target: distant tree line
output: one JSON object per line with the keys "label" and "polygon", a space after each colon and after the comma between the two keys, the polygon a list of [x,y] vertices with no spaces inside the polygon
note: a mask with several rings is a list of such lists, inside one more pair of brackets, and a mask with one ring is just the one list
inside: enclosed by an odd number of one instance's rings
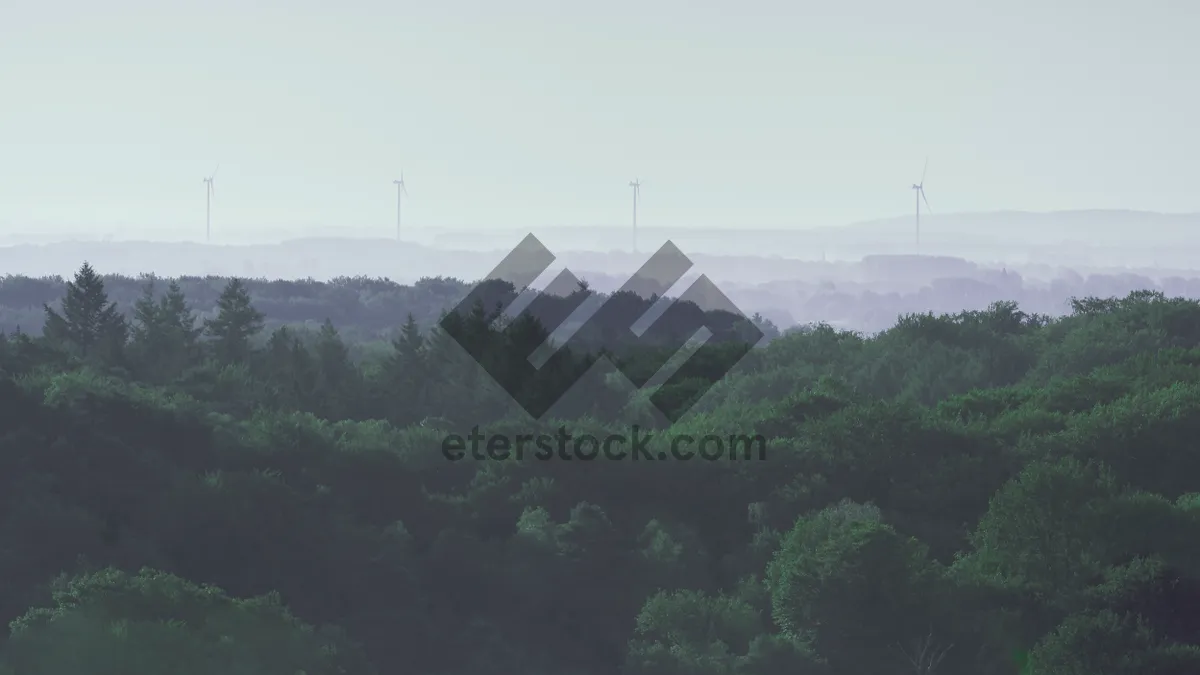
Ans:
{"label": "distant tree line", "polygon": [[[761,314],[783,331],[802,325],[825,323],[844,329],[872,333],[892,327],[900,316],[930,312],[937,314],[985,309],[996,301],[1012,301],[1028,311],[1059,317],[1071,313],[1071,297],[1122,297],[1136,290],[1158,290],[1170,297],[1200,298],[1200,278],[1169,277],[1158,281],[1134,274],[1067,275],[1048,282],[1026,281],[1014,272],[979,271],[976,277],[947,275],[923,285],[875,278],[859,281],[818,282],[814,281],[773,282],[753,287],[723,288],[747,314]],[[353,358],[384,347],[410,313],[424,332],[435,324],[442,313],[451,309],[472,289],[475,284],[444,277],[428,278],[409,284],[368,277],[342,277],[329,281],[240,279],[256,307],[263,313],[266,331],[285,325],[305,335],[313,334],[329,318],[351,345]],[[59,277],[34,278],[10,275],[0,278],[0,330],[10,332],[17,329],[36,334],[46,319],[41,306],[58,303],[65,293],[66,281]],[[216,301],[230,278],[210,276],[168,279],[106,275],[102,277],[108,296],[128,318],[147,281],[154,280],[160,291],[173,279],[201,318],[209,318],[217,312]],[[596,273],[605,282],[592,285],[598,293],[622,280],[618,277]]]}
{"label": "distant tree line", "polygon": [[[475,285],[455,279],[438,277],[423,279],[409,286],[383,279],[345,277],[330,281],[238,279],[239,285],[261,313],[267,331],[283,326],[302,333],[315,333],[327,319],[354,345],[390,341],[410,314],[424,333],[437,323],[441,316],[463,300]],[[97,276],[110,300],[127,321],[133,320],[136,303],[141,300],[148,285],[159,295],[171,284],[185,297],[199,320],[211,318],[220,311],[219,301],[231,280],[225,277],[185,277],[162,279],[149,275],[133,278],[116,275]],[[47,305],[57,306],[63,300],[70,282],[59,277],[34,278],[19,276],[0,277],[0,331],[38,333],[48,318],[42,308]],[[773,336],[779,329],[759,315],[755,320]],[[565,304],[559,302],[544,306],[551,314]],[[644,300],[639,305],[648,309],[651,304]]]}

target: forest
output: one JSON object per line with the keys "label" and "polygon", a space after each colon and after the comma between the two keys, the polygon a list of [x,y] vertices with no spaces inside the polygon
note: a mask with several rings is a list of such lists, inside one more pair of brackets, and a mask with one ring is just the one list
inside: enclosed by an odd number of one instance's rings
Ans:
{"label": "forest", "polygon": [[[704,313],[720,343],[681,376],[630,393],[615,376],[602,379],[566,411],[534,421],[506,391],[557,392],[605,357],[641,383],[667,361],[700,308],[683,308],[653,341],[611,349],[612,338],[648,305],[628,297],[531,379],[511,367],[547,338],[576,295],[548,300],[530,317],[497,322],[487,302],[452,312],[465,290],[453,280],[424,280],[420,302],[375,307],[369,336],[343,331],[336,314],[308,330],[255,301],[240,279],[172,280],[147,277],[139,296],[112,299],[103,276],[85,263],[55,298],[27,287],[20,296],[43,316],[38,332],[14,327],[0,336],[0,615],[9,628],[0,649],[2,675],[932,675],[1195,675],[1200,666],[1200,302],[1152,291],[1074,299],[1062,318],[1023,312],[1015,301],[955,314],[908,314],[872,337],[817,324],[750,345],[757,322]],[[770,448],[763,461],[447,461],[440,447],[449,433],[626,432],[633,422],[674,434],[760,434]],[[303,283],[325,298],[339,290],[318,281]],[[363,351],[357,343],[384,335],[383,347]],[[741,359],[727,375],[720,363],[730,352]]]}
{"label": "forest", "polygon": [[[1033,266],[992,268],[960,259],[931,256],[868,256],[857,262],[818,263],[775,258],[696,258],[698,267],[746,314],[761,314],[783,330],[798,324],[826,323],[834,327],[872,334],[891,328],[899,315],[983,310],[996,301],[1016,301],[1023,311],[1058,317],[1069,313],[1071,297],[1121,297],[1138,290],[1158,290],[1169,296],[1200,299],[1200,280],[1193,272],[1164,270],[1079,270]],[[315,332],[327,318],[335,324],[356,360],[366,353],[385,354],[399,318],[412,313],[424,331],[436,323],[441,312],[466,296],[472,285],[456,277],[434,276],[405,282],[365,275],[326,277],[324,281],[279,274],[282,278],[240,277],[254,304],[266,316],[265,335],[282,324]],[[40,333],[44,322],[43,304],[56,302],[65,294],[66,280],[61,276],[0,275],[0,331]],[[228,277],[167,274],[163,270],[199,267],[159,262],[168,252],[151,250],[140,256],[126,254],[117,269],[127,269],[151,259],[160,275],[176,281],[200,319],[215,316],[216,301]],[[621,288],[635,269],[605,268],[600,262],[585,259],[568,267],[601,295]],[[154,274],[113,274],[93,262],[103,273],[106,292],[128,314]],[[65,251],[56,255],[57,265],[41,262],[37,269],[73,269],[88,255]],[[476,274],[496,264],[495,257],[457,263]],[[406,268],[392,260],[378,269],[404,272]],[[38,259],[34,252],[22,257],[8,250],[13,260]],[[341,266],[346,269],[369,252],[363,251]],[[698,274],[688,273],[679,287],[694,282]],[[83,251],[104,258],[103,249]],[[440,251],[441,259],[453,259],[452,252]],[[272,254],[287,261],[286,250]]]}

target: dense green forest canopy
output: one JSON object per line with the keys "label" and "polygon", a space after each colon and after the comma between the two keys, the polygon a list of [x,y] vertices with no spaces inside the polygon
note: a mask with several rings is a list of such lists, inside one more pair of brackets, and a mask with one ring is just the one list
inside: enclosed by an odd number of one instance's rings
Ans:
{"label": "dense green forest canopy", "polygon": [[[334,316],[305,341],[253,299],[240,279],[205,280],[215,311],[198,318],[186,284],[160,279],[133,300],[110,296],[105,279],[85,265],[57,298],[25,294],[44,317],[41,336],[11,329],[0,340],[0,613],[10,629],[0,652],[0,673],[18,675],[196,674],[641,675],[916,674],[1193,675],[1200,667],[1200,303],[1151,292],[1077,300],[1066,318],[1026,315],[1014,302],[954,315],[910,315],[871,339],[823,326],[788,333],[753,351],[702,397],[697,381],[674,382],[661,399],[691,410],[666,433],[761,433],[770,443],[765,461],[667,462],[446,461],[439,448],[444,437],[476,426],[510,434],[564,427],[601,434],[652,420],[651,387],[630,396],[615,378],[604,380],[570,416],[533,421],[439,328],[423,331],[415,312],[378,308],[387,350],[355,361]],[[537,321],[498,340],[493,324],[465,317],[467,333],[492,345],[489,359],[513,359],[549,332]],[[634,370],[662,362],[666,341],[612,355]],[[594,357],[584,347],[561,361],[560,377],[574,377]]]}

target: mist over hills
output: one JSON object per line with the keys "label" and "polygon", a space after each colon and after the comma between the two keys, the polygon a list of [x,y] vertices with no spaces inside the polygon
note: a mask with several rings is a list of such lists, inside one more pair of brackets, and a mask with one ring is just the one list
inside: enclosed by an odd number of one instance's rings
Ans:
{"label": "mist over hills", "polygon": [[[911,214],[838,226],[801,229],[763,229],[750,226],[716,229],[639,226],[637,240],[644,255],[669,240],[686,253],[808,260],[857,260],[873,254],[954,256],[982,263],[1071,265],[1079,268],[1170,267],[1189,270],[1200,256],[1200,213],[1172,214],[1127,210],[1079,210],[1038,213],[1018,211],[921,215],[921,246],[916,243],[915,222]],[[230,273],[247,274],[245,260],[267,266],[252,273],[270,276],[322,276],[359,273],[402,279],[412,276],[402,268],[423,263],[427,250],[397,255],[391,226],[345,226],[281,228],[232,228],[215,220],[212,247],[195,242],[204,225],[114,233],[98,232],[73,235],[44,233],[12,234],[0,237],[0,244],[63,247],[64,258],[76,255],[71,245],[94,244],[130,245],[148,243],[187,247],[137,251],[155,261],[166,255],[173,273],[199,273],[208,264]],[[465,254],[510,251],[529,231],[515,230],[425,227],[418,224],[404,227],[403,239],[411,245],[449,252],[463,264],[447,263],[471,276],[476,259]],[[633,268],[635,258],[622,259],[617,252],[630,250],[633,239],[629,225],[561,226],[536,229],[535,235],[557,255],[591,251],[616,256],[604,263]],[[19,250],[17,261],[29,256],[48,268],[30,268],[28,274],[61,273],[74,267],[71,260],[62,269],[53,253]],[[349,272],[339,258],[370,265],[372,269]],[[377,252],[360,261],[363,249]],[[11,223],[6,230],[17,233],[21,226]],[[0,260],[7,265],[11,257],[6,253]]]}
{"label": "mist over hills", "polygon": [[[687,230],[639,226],[638,238],[644,249],[670,239],[684,251],[817,260],[854,260],[873,254],[921,254],[959,257],[980,262],[1069,264],[1087,267],[1159,266],[1190,267],[1200,254],[1200,240],[1194,235],[1200,227],[1200,214],[1169,214],[1135,211],[1084,210],[1043,213],[1013,211],[952,214],[922,214],[920,246],[916,243],[915,220],[912,214],[839,226],[791,230],[745,228]],[[542,241],[553,248],[598,250],[627,249],[632,236],[627,227],[566,227],[546,231]],[[434,245],[472,250],[500,247],[501,242],[518,239],[524,233],[475,231],[438,234],[433,240]]]}
{"label": "mist over hills", "polygon": [[[1200,246],[1190,234],[1200,223],[1200,215],[1173,215],[1125,211],[1082,211],[1051,213],[1004,212],[923,217],[920,253],[914,251],[912,218],[892,218],[836,228],[794,231],[639,228],[639,253],[631,253],[628,228],[562,227],[535,233],[557,258],[532,286],[540,289],[565,267],[600,293],[614,292],[669,238],[695,265],[668,293],[676,297],[704,273],[746,314],[760,313],[782,328],[815,321],[867,332],[885,329],[901,314],[982,309],[997,301],[1017,301],[1025,311],[1057,316],[1068,311],[1071,297],[1123,295],[1134,290],[1157,289],[1171,295],[1200,298]],[[81,240],[18,244],[0,248],[0,273],[27,277],[70,276],[85,259],[103,274],[135,278],[146,273],[164,277],[239,277],[261,280],[255,287],[284,303],[288,292],[268,290],[268,280],[362,278],[390,280],[389,290],[369,284],[370,294],[400,294],[423,278],[450,278],[470,283],[485,276],[528,232],[443,232],[412,229],[410,234],[425,241],[397,241],[377,238],[313,237],[266,243],[208,245],[192,242]],[[40,321],[38,307],[13,309],[6,322],[32,329]],[[314,307],[312,315],[296,314],[297,320],[318,322],[326,318]],[[121,292],[133,298],[136,287]],[[1085,242],[1090,233],[1106,233]],[[1116,236],[1123,227],[1128,239]],[[47,288],[50,298],[60,290]]]}
{"label": "mist over hills", "polygon": [[[1134,237],[1145,243],[1166,243],[1189,239],[1200,222],[1200,213],[1175,214],[1130,210],[1085,209],[1049,212],[1034,212],[1013,210],[939,215],[922,212],[921,219],[922,235],[939,237],[972,236],[999,240],[1008,239],[1034,244],[1051,244],[1074,241],[1080,241],[1107,246],[1127,245]],[[897,233],[907,236],[913,232],[914,216],[909,215],[859,222],[840,229],[860,235],[890,236]]]}

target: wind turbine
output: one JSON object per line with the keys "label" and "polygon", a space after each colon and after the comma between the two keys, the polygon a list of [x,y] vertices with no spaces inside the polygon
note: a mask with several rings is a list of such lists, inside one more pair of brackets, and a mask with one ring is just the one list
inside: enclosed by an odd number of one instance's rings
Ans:
{"label": "wind turbine", "polygon": [[394,180],[393,182],[397,188],[396,222],[396,236],[398,242],[400,240],[401,214],[401,194],[407,196],[407,192],[405,186],[403,178],[403,172],[401,172],[401,176],[399,180]]}
{"label": "wind turbine", "polygon": [[630,182],[629,185],[633,190],[633,218],[632,222],[633,228],[633,252],[637,253],[637,207],[641,184],[639,179],[635,177],[635,180]]}
{"label": "wind turbine", "polygon": [[915,193],[916,205],[916,244],[919,249],[920,242],[920,205],[923,200],[926,204],[927,210],[931,211],[923,189],[923,185],[928,166],[928,156],[923,171],[921,181],[917,184],[912,184],[912,189]]}
{"label": "wind turbine", "polygon": [[219,164],[211,175],[203,179],[206,186],[206,243],[211,241],[211,199],[215,194],[214,181],[216,173],[219,169]]}

